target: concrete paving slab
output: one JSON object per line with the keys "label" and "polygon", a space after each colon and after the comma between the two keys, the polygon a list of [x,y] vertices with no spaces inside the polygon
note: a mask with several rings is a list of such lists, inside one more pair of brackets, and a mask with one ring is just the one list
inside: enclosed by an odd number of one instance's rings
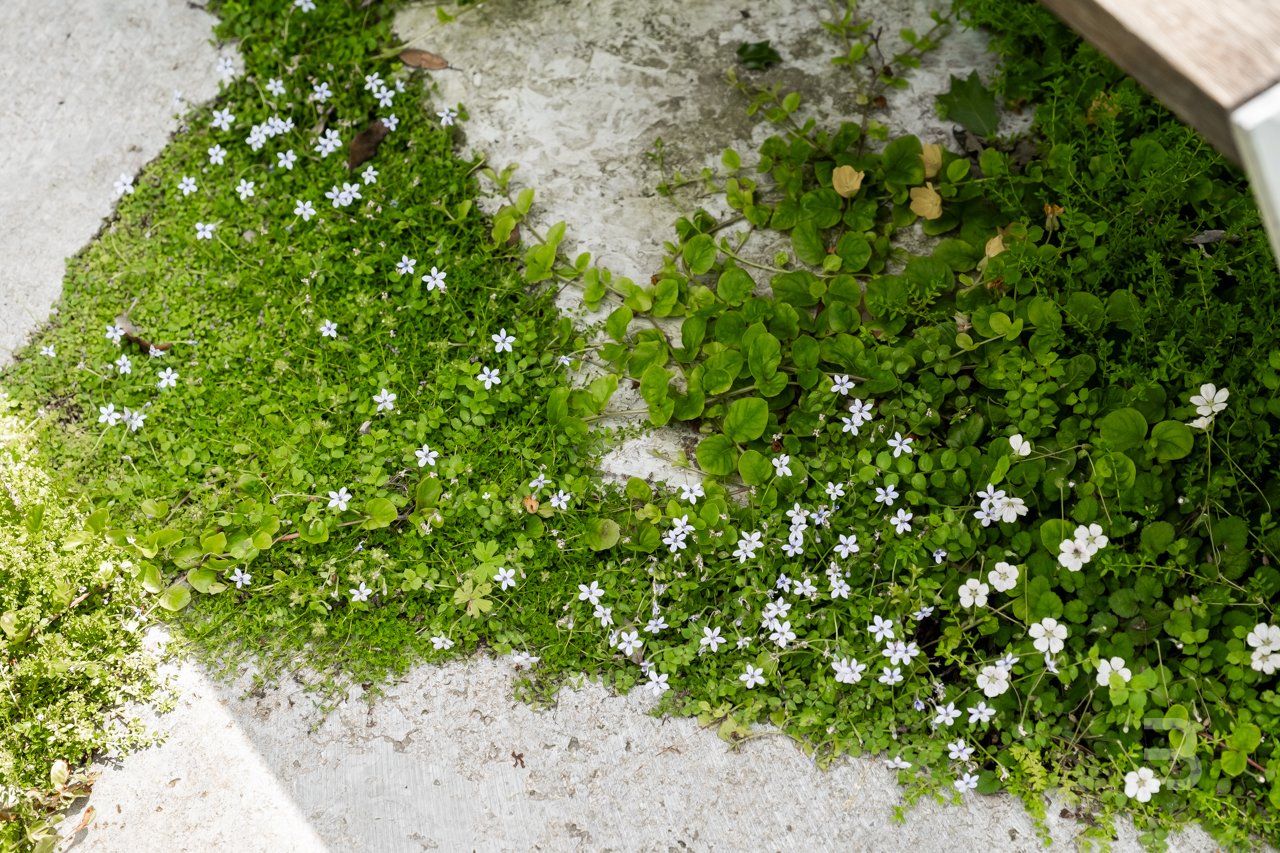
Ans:
{"label": "concrete paving slab", "polygon": [[[1042,850],[1027,813],[1011,797],[967,797],[961,806],[922,805],[900,825],[892,819],[900,798],[893,775],[876,759],[843,760],[831,772],[819,772],[790,742],[777,736],[752,740],[736,752],[693,721],[646,717],[646,696],[619,697],[596,685],[564,690],[551,710],[537,711],[513,699],[511,663],[483,658],[415,669],[371,703],[356,690],[339,709],[321,715],[297,683],[258,690],[247,675],[232,685],[215,682],[189,661],[179,668],[180,707],[159,722],[169,741],[118,762],[108,761],[91,801],[99,817],[69,847],[80,851],[753,850]],[[737,41],[772,38],[823,110],[844,110],[841,90],[819,75],[830,47],[814,41],[811,11],[825,4],[776,0],[625,3],[620,0],[581,0],[570,15],[552,0],[504,2],[486,3],[429,43],[463,70],[440,75],[446,101],[465,101],[472,114],[467,137],[499,166],[520,161],[522,181],[539,189],[543,221],[567,220],[575,242],[627,275],[648,277],[671,225],[673,208],[652,192],[656,176],[642,156],[656,134],[664,136],[682,165],[715,161],[725,144],[758,138],[718,79]],[[51,2],[0,6],[3,91],[20,93],[0,108],[6,148],[0,163],[0,222],[7,263],[0,271],[0,345],[12,349],[45,314],[60,282],[63,259],[92,237],[111,204],[113,180],[153,157],[172,128],[172,89],[203,99],[214,92],[208,17],[181,1]],[[947,130],[929,122],[933,92],[926,86],[892,107],[899,126],[933,139]],[[931,73],[990,66],[978,39],[961,34],[962,53],[937,55]],[[1067,850],[1081,827],[1049,810],[1054,849]],[[1173,842],[1177,850],[1215,850],[1206,834],[1193,831]],[[1117,850],[1137,850],[1133,827],[1124,827]],[[417,33],[429,26],[407,14],[400,31]],[[632,465],[648,464],[650,445],[637,445]]]}
{"label": "concrete paving slab", "polygon": [[117,195],[113,187],[120,175],[135,175],[143,164],[155,157],[179,125],[175,114],[216,94],[218,53],[210,42],[213,18],[198,6],[179,0],[99,0],[60,2],[0,2],[0,151],[0,294],[0,365],[5,364],[33,327],[45,321],[60,292],[67,257],[78,251],[98,230],[103,218],[111,215]]}

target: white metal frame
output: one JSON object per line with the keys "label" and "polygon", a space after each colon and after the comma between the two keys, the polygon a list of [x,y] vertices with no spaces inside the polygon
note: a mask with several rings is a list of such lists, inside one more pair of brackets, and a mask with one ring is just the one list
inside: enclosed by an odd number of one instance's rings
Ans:
{"label": "white metal frame", "polygon": [[1276,257],[1280,260],[1280,83],[1238,107],[1231,115],[1231,127],[1264,222],[1268,230]]}

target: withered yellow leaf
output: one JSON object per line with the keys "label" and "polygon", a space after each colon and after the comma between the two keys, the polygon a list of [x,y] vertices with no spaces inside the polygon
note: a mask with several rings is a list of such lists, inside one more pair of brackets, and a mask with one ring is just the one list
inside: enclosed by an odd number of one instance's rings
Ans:
{"label": "withered yellow leaf", "polygon": [[522,502],[527,512],[532,514],[538,512],[541,503],[532,495],[527,495],[522,498]]}
{"label": "withered yellow leaf", "polygon": [[932,187],[932,183],[927,183],[925,187],[917,187],[910,190],[911,203],[909,207],[911,211],[927,220],[934,220],[940,218],[942,214],[942,198]]}
{"label": "withered yellow leaf", "polygon": [[849,198],[855,195],[860,189],[865,173],[847,165],[836,167],[832,174],[833,188],[842,198]]}
{"label": "withered yellow leaf", "polygon": [[927,143],[922,146],[922,157],[924,168],[924,172],[926,179],[933,178],[937,176],[940,170],[942,162],[943,150],[941,144],[931,143]]}
{"label": "withered yellow leaf", "polygon": [[1003,242],[1003,235],[999,234],[988,240],[985,246],[985,254],[986,258],[993,258],[1005,251],[1005,246]]}

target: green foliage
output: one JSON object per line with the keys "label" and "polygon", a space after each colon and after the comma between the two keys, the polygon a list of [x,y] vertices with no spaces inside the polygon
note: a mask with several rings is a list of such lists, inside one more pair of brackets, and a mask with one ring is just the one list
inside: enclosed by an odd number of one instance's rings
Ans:
{"label": "green foliage", "polygon": [[781,62],[781,56],[771,45],[769,41],[751,43],[743,43],[738,46],[736,53],[740,63],[749,71],[758,71],[765,70]]}
{"label": "green foliage", "polygon": [[82,534],[94,522],[74,500],[56,490],[37,445],[41,428],[11,410],[10,402],[0,393],[0,697],[0,826],[0,850],[33,849],[57,840],[58,813],[89,790],[93,780],[81,767],[98,751],[121,753],[150,741],[140,722],[129,714],[119,721],[117,705],[146,699],[155,696],[157,655],[143,648],[140,614],[148,602],[119,551],[101,541],[89,542]]}
{"label": "green foliage", "polygon": [[944,117],[956,122],[979,138],[990,138],[995,134],[999,123],[994,92],[984,87],[976,71],[972,71],[964,80],[952,75],[949,91],[937,99]]}
{"label": "green foliage", "polygon": [[[1031,162],[992,147],[971,158],[890,131],[871,117],[876,102],[946,31],[948,17],[893,49],[851,3],[828,22],[863,114],[834,128],[804,116],[799,94],[730,80],[773,131],[755,157],[724,151],[722,172],[663,180],[668,195],[694,183],[723,194],[733,223],[696,208],[678,220],[661,269],[644,285],[562,252],[566,226],[525,228],[534,194],[510,195],[510,176],[458,159],[451,131],[406,93],[355,210],[318,203],[330,185],[353,178],[338,160],[305,154],[295,170],[270,169],[278,148],[313,149],[302,130],[251,153],[235,135],[211,128],[207,109],[141,177],[105,236],[72,263],[60,317],[4,377],[25,410],[57,413],[39,443],[62,487],[76,487],[86,517],[63,544],[119,552],[132,593],[154,613],[175,611],[210,656],[234,667],[236,646],[258,650],[269,670],[305,657],[324,677],[374,679],[410,664],[484,646],[532,665],[530,693],[543,694],[568,672],[601,676],[623,692],[640,684],[736,744],[758,726],[784,731],[823,764],[842,754],[889,753],[911,798],[941,790],[1014,791],[1039,815],[1050,787],[1080,798],[1103,832],[1120,809],[1132,809],[1152,842],[1180,819],[1197,818],[1228,844],[1275,836],[1277,702],[1266,650],[1280,584],[1274,467],[1280,352],[1274,346],[1277,275],[1242,182],[1182,127],[1016,0],[970,0],[966,14],[1009,29],[996,43],[1041,45],[1053,76],[1014,56],[997,86],[1007,100],[1023,89],[1043,103]],[[298,108],[298,127],[360,125],[374,108],[360,78],[409,74],[376,56],[391,41],[383,9],[326,4],[310,16],[230,1],[221,6],[221,37],[239,39],[249,71],[219,96],[243,129],[294,106],[268,98],[263,81],[281,76],[292,89],[331,77],[333,102]],[[641,396],[650,422],[696,429],[688,484],[676,494],[638,479],[606,485],[594,473],[606,432],[592,429],[624,382]],[[100,333],[128,308],[132,324],[173,349],[126,374],[109,369],[122,347]],[[221,174],[199,172],[202,192],[184,201],[172,188],[205,165],[211,144],[227,146],[236,171],[276,191],[241,201]],[[553,311],[549,289],[574,284],[605,319],[595,340]],[[14,535],[34,537],[59,521],[49,501],[12,515]],[[952,117],[990,118],[972,78],[951,91]],[[97,421],[107,403],[148,413],[139,431]],[[913,226],[938,240],[932,253],[909,256],[894,238]],[[509,201],[490,221],[477,212],[478,175]],[[447,290],[396,269],[403,256],[447,272]],[[1162,785],[1148,804],[1136,798],[1137,769],[1155,767]],[[154,364],[177,365],[178,386],[157,390]],[[27,623],[5,612],[0,628],[15,643]],[[315,221],[291,214],[296,198],[317,200]],[[598,373],[570,382],[564,366],[586,362]],[[213,221],[218,240],[196,240],[193,224]],[[83,360],[36,357],[45,344]],[[763,232],[771,257],[751,251]]]}

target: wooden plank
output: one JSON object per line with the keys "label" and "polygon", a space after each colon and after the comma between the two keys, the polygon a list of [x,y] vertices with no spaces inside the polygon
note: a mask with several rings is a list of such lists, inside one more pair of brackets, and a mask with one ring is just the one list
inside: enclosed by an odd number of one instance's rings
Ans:
{"label": "wooden plank", "polygon": [[1235,136],[1256,200],[1270,236],[1276,257],[1280,259],[1280,84],[1250,100],[1233,112],[1232,123]]}
{"label": "wooden plank", "polygon": [[1273,0],[1060,0],[1040,0],[1044,5],[1118,64],[1184,120],[1199,130],[1223,153],[1238,163],[1242,157],[1231,131],[1230,116],[1237,107],[1280,82],[1280,2]]}

